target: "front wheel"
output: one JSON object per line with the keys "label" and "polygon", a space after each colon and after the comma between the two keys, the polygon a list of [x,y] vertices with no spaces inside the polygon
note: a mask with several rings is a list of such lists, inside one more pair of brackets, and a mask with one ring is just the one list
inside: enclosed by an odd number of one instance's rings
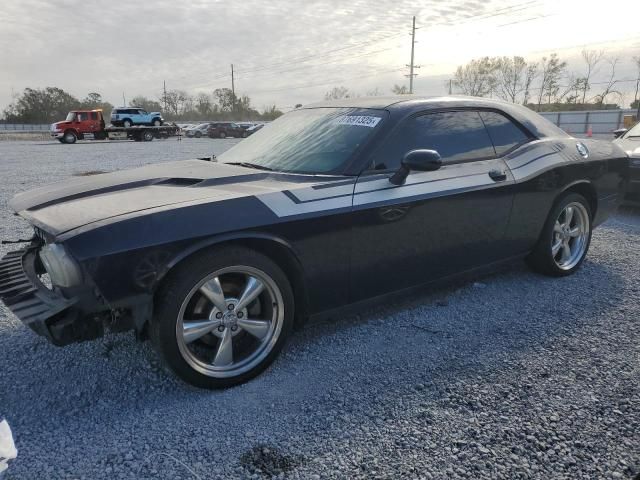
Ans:
{"label": "front wheel", "polygon": [[194,135],[195,137],[196,138],[201,138],[202,134],[202,133],[198,131],[197,132],[196,131]]}
{"label": "front wheel", "polygon": [[127,119],[123,121],[123,127],[128,128],[129,128],[133,125],[132,124],[131,120]]}
{"label": "front wheel", "polygon": [[150,130],[145,130],[142,134],[142,140],[145,141],[152,141],[154,138],[154,133]]}
{"label": "front wheel", "polygon": [[219,138],[223,139],[227,136],[225,132],[221,131],[218,136],[219,136]]}
{"label": "front wheel", "polygon": [[162,121],[159,119],[155,119],[152,124],[154,124],[152,125],[158,127],[162,125]]}
{"label": "front wheel", "polygon": [[151,338],[158,352],[168,366],[184,381],[201,388],[222,388],[242,383],[258,375],[275,359],[291,332],[293,325],[294,304],[292,290],[285,274],[272,260],[250,249],[230,247],[192,257],[173,272],[156,296],[156,315],[150,326]]}
{"label": "front wheel", "polygon": [[65,132],[63,137],[64,143],[69,144],[73,144],[76,142],[77,138],[76,134],[72,131],[69,131]]}
{"label": "front wheel", "polygon": [[532,269],[541,273],[552,276],[564,276],[569,275],[576,271],[585,259],[590,243],[592,232],[591,220],[592,215],[589,203],[582,195],[575,193],[569,193],[558,199],[545,224],[541,235],[534,249],[527,258],[527,262]]}

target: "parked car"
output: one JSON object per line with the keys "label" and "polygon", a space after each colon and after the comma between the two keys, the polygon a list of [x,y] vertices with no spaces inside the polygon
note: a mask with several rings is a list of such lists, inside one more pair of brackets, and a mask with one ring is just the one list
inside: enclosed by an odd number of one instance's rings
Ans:
{"label": "parked car", "polygon": [[629,162],[628,177],[626,182],[625,193],[623,201],[624,204],[640,206],[640,122],[629,129],[623,129],[615,131],[614,134],[616,136],[615,143],[625,150],[629,157]]}
{"label": "parked car", "polygon": [[264,127],[264,124],[257,124],[250,127],[246,130],[246,132],[248,136],[251,135],[255,133]]}
{"label": "parked car", "polygon": [[235,123],[227,122],[212,122],[209,126],[207,133],[210,138],[222,138],[231,137],[242,138],[246,138],[248,135],[245,129]]}
{"label": "parked car", "polygon": [[185,135],[190,138],[199,138],[207,134],[208,129],[211,123],[207,122],[208,123],[202,123],[191,127],[185,130]]}
{"label": "parked car", "polygon": [[111,113],[111,123],[115,126],[129,127],[135,125],[146,125],[161,126],[164,121],[160,112],[146,112],[144,109],[136,107],[121,107],[117,108],[114,108]]}
{"label": "parked car", "polygon": [[[296,109],[220,155],[215,163],[197,160],[152,164],[141,168],[66,181],[19,194],[10,201],[10,208],[33,225],[35,234],[27,247],[7,254],[0,263],[0,298],[28,326],[57,345],[97,338],[108,328],[148,334],[162,359],[179,377],[199,387],[214,388],[239,384],[259,374],[275,359],[299,320],[342,313],[351,306],[385,300],[392,294],[411,291],[418,286],[490,269],[523,257],[532,269],[557,278],[574,273],[581,265],[589,247],[592,231],[617,208],[628,159],[624,151],[613,142],[573,138],[526,107],[485,99],[447,97],[426,99],[403,96],[349,99]],[[39,276],[47,274],[52,287],[46,287]]]}

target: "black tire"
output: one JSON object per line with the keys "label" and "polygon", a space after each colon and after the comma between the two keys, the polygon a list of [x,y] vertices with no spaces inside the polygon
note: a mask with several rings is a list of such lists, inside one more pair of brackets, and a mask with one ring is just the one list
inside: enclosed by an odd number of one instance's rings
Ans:
{"label": "black tire", "polygon": [[201,138],[202,134],[200,131],[196,131],[194,135],[196,139],[197,138]]}
{"label": "black tire", "polygon": [[226,138],[226,133],[224,131],[220,131],[222,132],[219,132],[218,136],[221,140],[222,139]]}
{"label": "black tire", "polygon": [[57,139],[59,142],[64,144],[65,142],[63,138],[59,138]]}
{"label": "black tire", "polygon": [[153,140],[154,138],[154,132],[150,130],[144,130],[141,136],[143,141],[148,142]]}
{"label": "black tire", "polygon": [[75,133],[74,132],[69,130],[65,132],[63,138],[63,142],[67,144],[73,144],[77,141],[77,137]]}
{"label": "black tire", "polygon": [[132,121],[129,119],[124,119],[122,123],[123,127],[128,128],[130,128],[132,125]]}
{"label": "black tire", "polygon": [[157,118],[152,121],[152,125],[158,127],[162,125],[162,121],[158,118]]}
{"label": "black tire", "polygon": [[241,138],[246,138],[248,137],[248,133],[245,131],[243,131],[241,135]]}
{"label": "black tire", "polygon": [[[545,275],[557,277],[567,276],[573,273],[579,268],[586,257],[590,244],[592,232],[592,214],[589,202],[581,194],[570,192],[561,196],[555,203],[545,223],[539,239],[533,250],[525,260],[532,270]],[[563,267],[559,265],[558,254],[554,255],[551,247],[556,240],[556,236],[562,236],[564,233],[556,233],[556,221],[561,219],[564,211],[571,204],[575,210],[580,205],[586,214],[587,227],[582,229],[585,233],[580,238],[582,242],[576,254],[577,256],[573,261],[569,262]],[[582,215],[580,209],[577,214]],[[560,258],[563,253],[560,251]]]}
{"label": "black tire", "polygon": [[[294,323],[294,299],[290,283],[283,271],[269,258],[255,251],[242,247],[224,247],[219,249],[202,252],[186,260],[172,271],[157,292],[155,298],[154,317],[149,327],[150,338],[157,352],[167,366],[181,379],[197,387],[209,389],[224,388],[243,383],[258,375],[268,367],[278,355],[291,333]],[[277,310],[274,303],[272,307],[281,326],[278,336],[272,338],[262,352],[258,363],[249,365],[251,368],[234,376],[218,376],[215,372],[203,373],[195,369],[181,352],[181,340],[178,333],[180,313],[184,304],[189,305],[199,284],[210,275],[230,266],[241,266],[255,269],[271,279],[279,292],[283,311]],[[195,341],[207,346],[217,339],[210,333]],[[221,280],[224,289],[224,281]]]}

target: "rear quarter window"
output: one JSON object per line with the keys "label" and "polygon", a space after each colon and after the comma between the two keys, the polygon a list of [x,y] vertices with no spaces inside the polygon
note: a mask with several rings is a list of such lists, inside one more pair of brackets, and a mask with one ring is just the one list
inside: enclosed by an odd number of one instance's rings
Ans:
{"label": "rear quarter window", "polygon": [[496,112],[486,111],[481,111],[480,115],[483,121],[494,146],[497,156],[502,156],[519,145],[530,141],[530,136],[511,120],[504,115]]}

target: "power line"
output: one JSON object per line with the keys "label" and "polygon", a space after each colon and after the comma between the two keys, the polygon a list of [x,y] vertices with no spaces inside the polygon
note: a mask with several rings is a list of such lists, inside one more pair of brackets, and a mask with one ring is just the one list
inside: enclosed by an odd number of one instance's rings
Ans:
{"label": "power line", "polygon": [[[292,64],[298,64],[329,57],[341,52],[352,49],[366,46],[386,40],[402,36],[402,33],[385,35],[371,40],[329,50],[324,52],[291,57],[287,60],[282,60],[277,62],[253,66],[245,69],[236,69],[236,74],[241,74],[262,72],[271,70],[275,68],[281,68]],[[478,16],[473,16],[461,17],[467,21],[458,22],[456,17],[449,22],[433,24],[438,27],[439,25],[450,26],[450,22],[456,22],[455,26],[466,23],[484,20],[490,18],[507,15],[530,9],[535,4],[539,4],[539,0],[531,0],[529,1],[495,10],[491,13]],[[209,82],[190,86],[190,88],[200,88],[212,85],[212,81],[224,79],[229,77],[229,73],[223,73],[209,77]],[[306,68],[299,65],[296,65],[297,69],[301,69]],[[395,47],[383,50],[386,51],[391,50]]]}
{"label": "power line", "polygon": [[302,84],[284,87],[276,89],[264,90],[260,90],[252,91],[252,94],[259,93],[271,93],[301,89],[329,85],[354,79],[365,78],[382,74],[387,73],[399,72],[404,69],[400,68],[398,69],[393,69],[374,72],[370,74],[366,75],[360,75],[352,77],[340,78],[327,81],[320,83],[306,84]]}

